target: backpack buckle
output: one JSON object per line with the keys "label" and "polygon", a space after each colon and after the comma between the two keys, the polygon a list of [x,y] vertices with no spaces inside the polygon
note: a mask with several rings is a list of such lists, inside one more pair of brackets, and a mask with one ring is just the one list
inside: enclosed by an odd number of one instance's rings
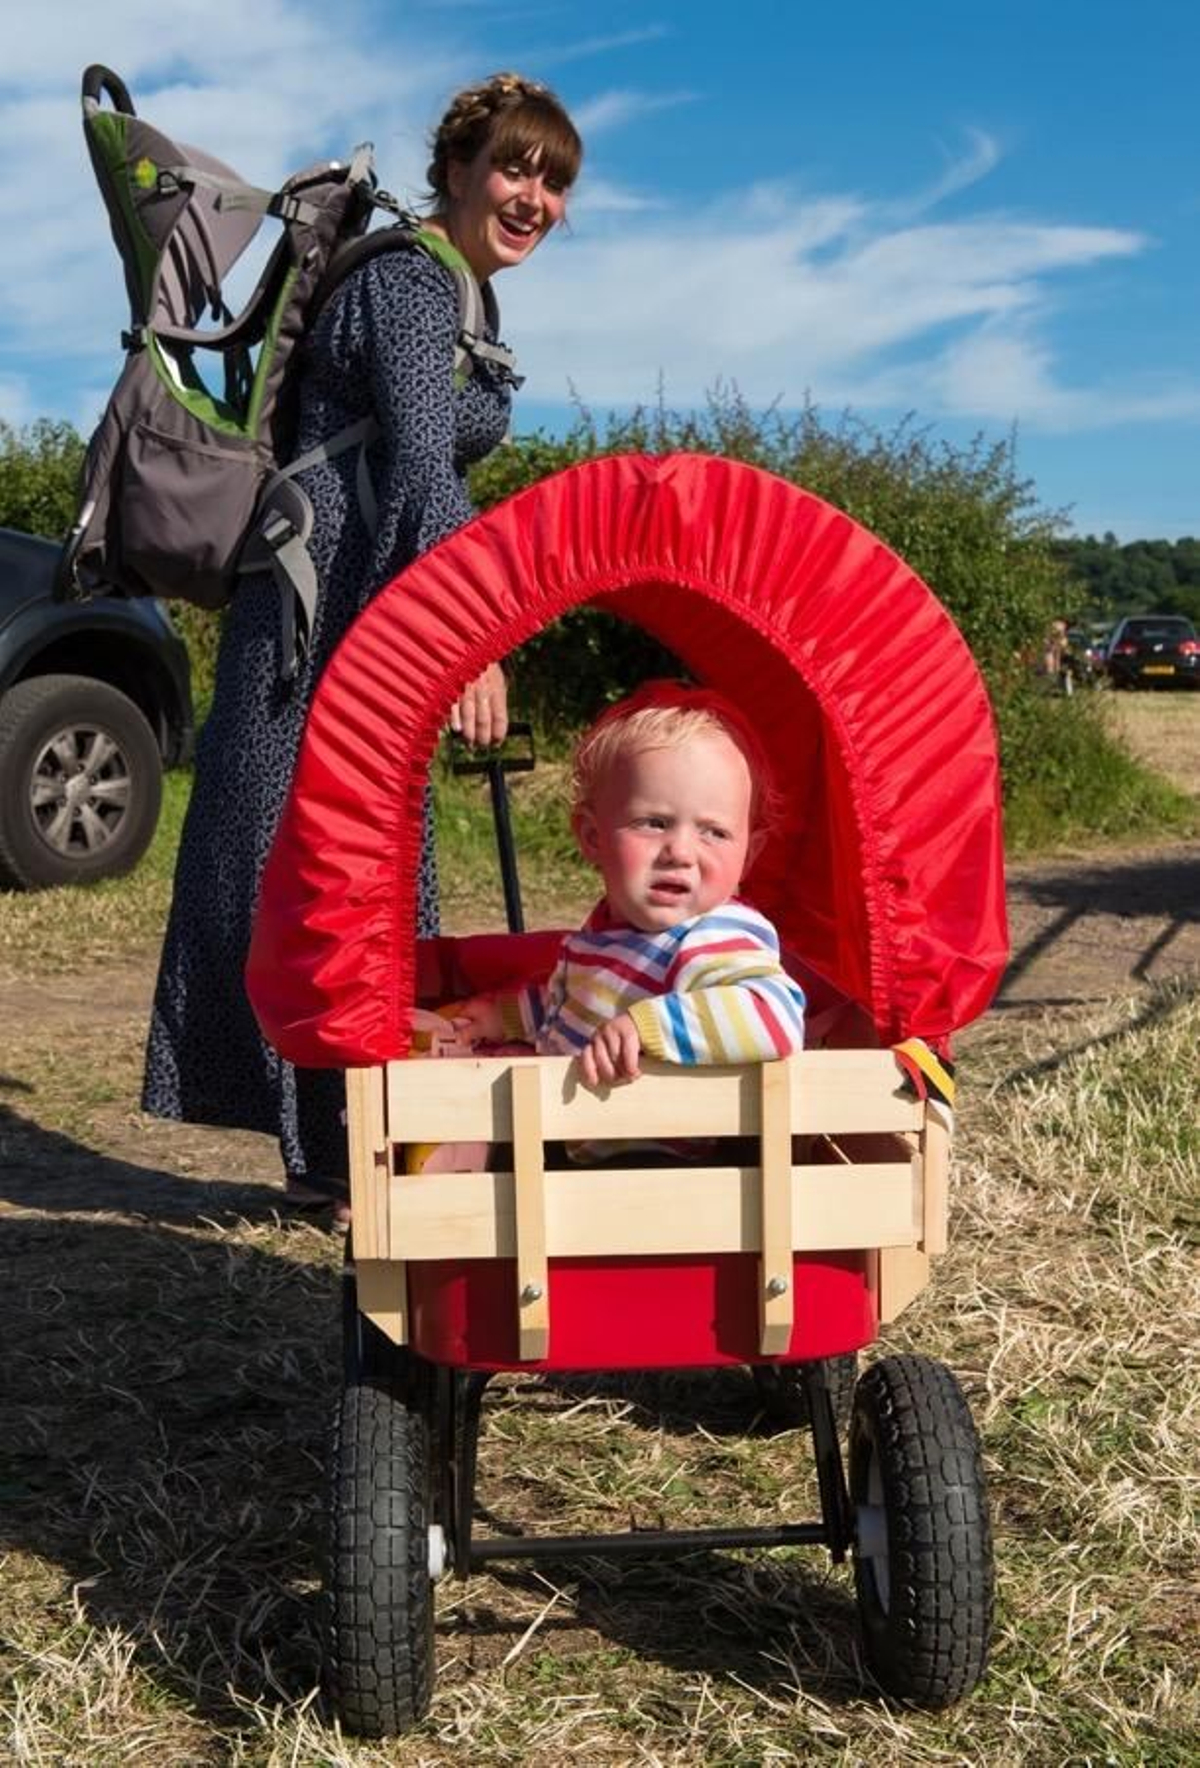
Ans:
{"label": "backpack buckle", "polygon": [[131,353],[142,350],[145,346],[145,327],[139,324],[122,331],[120,335],[120,342],[122,347],[126,352]]}
{"label": "backpack buckle", "polygon": [[278,553],[296,533],[295,525],[289,518],[278,511],[272,510],[260,530],[261,538],[273,552]]}

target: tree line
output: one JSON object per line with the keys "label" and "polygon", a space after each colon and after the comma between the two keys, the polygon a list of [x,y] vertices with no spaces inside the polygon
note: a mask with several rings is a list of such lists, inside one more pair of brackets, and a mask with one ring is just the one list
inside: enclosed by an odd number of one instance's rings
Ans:
{"label": "tree line", "polygon": [[1127,613],[1162,613],[1182,615],[1200,624],[1200,538],[1185,537],[1175,541],[1152,539],[1122,543],[1110,532],[1099,538],[1057,539],[1052,549],[1068,580],[1065,614],[1070,618],[1091,621],[1110,620]]}

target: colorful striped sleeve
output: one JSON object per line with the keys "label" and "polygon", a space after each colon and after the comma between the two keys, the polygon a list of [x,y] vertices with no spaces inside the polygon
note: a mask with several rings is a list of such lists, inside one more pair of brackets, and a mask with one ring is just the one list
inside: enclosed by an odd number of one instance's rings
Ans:
{"label": "colorful striped sleeve", "polygon": [[803,991],[782,969],[775,932],[764,918],[740,905],[731,905],[699,922],[680,944],[670,979],[671,993],[637,1002],[629,1009],[646,1053],[661,1060],[696,1065],[777,1060],[803,1047],[805,1003]]}

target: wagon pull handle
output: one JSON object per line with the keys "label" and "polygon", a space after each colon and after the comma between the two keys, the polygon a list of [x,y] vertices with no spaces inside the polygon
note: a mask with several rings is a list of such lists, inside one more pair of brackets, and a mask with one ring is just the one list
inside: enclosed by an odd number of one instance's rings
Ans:
{"label": "wagon pull handle", "polygon": [[[527,722],[513,722],[509,727],[506,742],[497,749],[480,756],[471,751],[456,732],[452,737],[452,774],[457,775],[482,773],[487,775],[490,790],[508,928],[511,933],[523,933],[525,928],[505,775],[510,772],[531,771],[535,765],[532,729]],[[511,752],[507,744],[514,738],[525,738],[528,743],[528,753]]]}

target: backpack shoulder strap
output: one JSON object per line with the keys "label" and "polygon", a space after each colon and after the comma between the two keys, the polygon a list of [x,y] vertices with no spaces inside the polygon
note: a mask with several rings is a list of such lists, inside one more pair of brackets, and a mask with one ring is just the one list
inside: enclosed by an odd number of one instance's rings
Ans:
{"label": "backpack shoulder strap", "polygon": [[499,325],[499,308],[489,281],[481,288],[463,255],[447,239],[427,229],[421,227],[414,243],[449,270],[454,277],[459,296],[460,332],[456,358],[456,377],[466,380],[476,362],[486,361],[498,368],[511,385],[519,389],[522,378],[516,372],[515,354],[499,344],[489,343],[486,333],[489,325],[498,333]]}
{"label": "backpack shoulder strap", "polygon": [[454,277],[459,302],[459,333],[455,354],[455,379],[460,386],[468,379],[476,363],[484,360],[497,367],[512,386],[519,388],[522,378],[516,372],[516,354],[499,344],[488,342],[487,330],[499,331],[499,308],[489,283],[482,290],[462,255],[449,242],[423,227],[419,217],[407,211],[400,211],[394,223],[343,244],[333,255],[310,304],[308,322],[310,328],[339,286],[364,263],[383,252],[398,249],[419,249],[443,265]]}

